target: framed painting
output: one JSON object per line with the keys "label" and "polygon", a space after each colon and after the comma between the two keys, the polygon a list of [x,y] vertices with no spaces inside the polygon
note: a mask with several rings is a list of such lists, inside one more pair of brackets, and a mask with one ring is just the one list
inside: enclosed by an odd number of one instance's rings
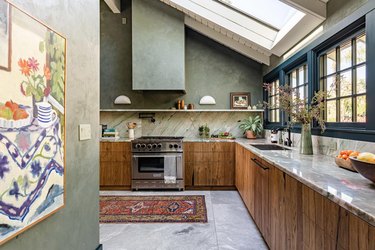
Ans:
{"label": "framed painting", "polygon": [[0,69],[8,71],[12,70],[11,69],[11,27],[12,29],[11,20],[11,8],[9,4],[5,1],[0,1]]}
{"label": "framed painting", "polygon": [[248,106],[251,105],[250,97],[250,93],[248,92],[231,92],[230,95],[230,108],[233,109],[247,109]]}
{"label": "framed painting", "polygon": [[[9,53],[9,62],[14,64],[7,70],[0,70],[0,215],[0,246],[6,242],[62,208],[65,202],[65,119],[66,39],[61,35],[8,2],[4,0],[0,0],[0,23],[1,27],[0,48],[11,39],[4,38],[4,26],[12,27],[12,53]],[[6,28],[7,34],[10,35],[10,28]],[[8,50],[1,49],[1,55]],[[0,55],[2,67],[4,58]]]}

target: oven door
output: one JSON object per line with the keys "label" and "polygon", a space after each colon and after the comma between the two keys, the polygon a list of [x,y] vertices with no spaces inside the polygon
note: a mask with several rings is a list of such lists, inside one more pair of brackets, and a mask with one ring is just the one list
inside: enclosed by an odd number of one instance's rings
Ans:
{"label": "oven door", "polygon": [[164,167],[168,165],[173,165],[176,169],[176,175],[177,179],[182,179],[183,175],[182,170],[182,153],[162,154],[154,154],[142,153],[140,154],[133,154],[132,165],[132,173],[133,179],[164,179]]}

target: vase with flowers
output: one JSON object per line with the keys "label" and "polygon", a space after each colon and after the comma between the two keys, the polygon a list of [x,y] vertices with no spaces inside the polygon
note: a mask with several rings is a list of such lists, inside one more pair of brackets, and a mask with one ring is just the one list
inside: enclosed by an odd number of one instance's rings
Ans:
{"label": "vase with flowers", "polygon": [[44,101],[44,98],[48,97],[51,92],[51,87],[50,82],[51,78],[51,74],[50,70],[48,66],[44,65],[43,72],[40,72],[39,66],[39,62],[33,57],[26,59],[20,58],[18,62],[19,67],[21,72],[26,78],[20,83],[20,87],[21,93],[25,96],[32,96],[33,100],[33,113],[36,118],[37,112],[36,103]]}
{"label": "vase with flowers", "polygon": [[[324,102],[327,95],[326,92],[321,90],[314,93],[310,103],[307,102],[307,99],[301,98],[299,94],[296,89],[291,87],[288,84],[283,86],[279,86],[276,90],[278,94],[279,101],[278,102],[280,110],[285,111],[285,112],[289,118],[288,126],[293,126],[294,123],[298,123],[301,124],[301,129],[300,152],[302,154],[309,155],[313,155],[313,148],[312,141],[311,128],[313,121],[317,122],[321,129],[322,133],[325,131],[325,124],[323,114],[324,114],[325,104]],[[265,82],[264,87],[267,91],[272,91],[272,85]],[[270,105],[269,103],[265,103],[265,106],[269,108],[274,108],[275,105]]]}

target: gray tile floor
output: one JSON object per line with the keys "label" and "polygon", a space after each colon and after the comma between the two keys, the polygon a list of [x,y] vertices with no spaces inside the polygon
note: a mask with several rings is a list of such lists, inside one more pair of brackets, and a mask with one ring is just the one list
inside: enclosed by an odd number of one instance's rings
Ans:
{"label": "gray tile floor", "polygon": [[[194,250],[234,249],[238,250],[253,249],[259,250],[268,249],[252,219],[248,213],[239,195],[236,191],[184,191],[184,195],[194,194],[205,195],[208,217],[208,223],[204,224],[194,223],[182,223],[178,224],[172,223],[139,224],[100,224],[100,241],[103,245],[104,250]],[[119,191],[102,191],[101,194],[114,195],[164,195],[168,194],[175,195],[180,195],[183,193],[169,192],[141,192]]]}

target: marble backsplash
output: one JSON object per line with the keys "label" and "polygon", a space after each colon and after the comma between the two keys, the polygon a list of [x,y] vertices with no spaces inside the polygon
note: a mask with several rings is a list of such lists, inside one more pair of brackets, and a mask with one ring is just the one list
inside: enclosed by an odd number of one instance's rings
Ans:
{"label": "marble backsplash", "polygon": [[[336,138],[321,136],[317,136],[313,135],[312,138],[314,154],[320,154],[334,156],[338,155],[341,150],[355,150],[361,152],[368,152],[375,153],[375,143],[362,141],[350,140],[346,139]],[[291,134],[293,146],[299,148],[300,142],[300,137],[301,137],[299,133],[293,133]],[[270,137],[270,130],[265,130],[265,136],[268,141]],[[286,138],[286,134],[283,136]]]}
{"label": "marble backsplash", "polygon": [[231,133],[235,137],[243,137],[243,131],[239,129],[240,121],[249,117],[258,115],[260,113],[236,112],[159,112],[155,113],[155,122],[151,122],[150,119],[139,119],[139,112],[101,112],[100,117],[101,124],[105,124],[109,127],[114,128],[119,132],[120,137],[128,137],[128,130],[126,124],[129,122],[133,122],[137,123],[137,127],[135,130],[135,137],[146,136],[183,136],[186,138],[199,138],[198,131],[199,126],[206,124],[210,127],[210,134],[215,134],[226,131]]}

